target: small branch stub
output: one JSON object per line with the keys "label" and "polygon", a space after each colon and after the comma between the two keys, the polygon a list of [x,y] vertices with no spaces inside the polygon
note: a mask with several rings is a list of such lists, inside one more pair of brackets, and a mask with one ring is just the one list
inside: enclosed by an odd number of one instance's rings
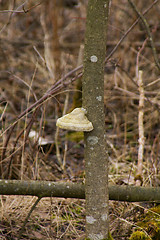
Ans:
{"label": "small branch stub", "polygon": [[57,120],[56,126],[60,127],[60,128],[69,130],[78,131],[91,131],[93,130],[93,126],[91,122],[89,121],[85,115],[87,113],[86,109],[82,108],[75,108],[71,113],[67,114],[62,117],[58,119]]}

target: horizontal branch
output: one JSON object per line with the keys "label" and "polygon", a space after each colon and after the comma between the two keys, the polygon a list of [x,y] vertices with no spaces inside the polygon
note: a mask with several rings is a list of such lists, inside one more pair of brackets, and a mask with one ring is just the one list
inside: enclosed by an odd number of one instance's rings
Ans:
{"label": "horizontal branch", "polygon": [[45,197],[55,197],[74,198],[78,198],[82,199],[85,198],[84,189],[84,185],[79,183],[65,182],[61,182],[41,181],[35,181],[9,180],[0,180],[0,195],[25,195],[36,196],[40,198]]}
{"label": "horizontal branch", "polygon": [[[85,185],[81,183],[63,182],[40,181],[32,181],[10,180],[0,180],[0,195],[25,195],[36,196],[40,198],[46,197],[73,198],[85,199]],[[114,186],[110,185],[112,186],[109,186],[109,198],[110,200],[121,201],[133,202],[152,201],[160,201],[160,188],[147,187],[125,186],[114,185]]]}

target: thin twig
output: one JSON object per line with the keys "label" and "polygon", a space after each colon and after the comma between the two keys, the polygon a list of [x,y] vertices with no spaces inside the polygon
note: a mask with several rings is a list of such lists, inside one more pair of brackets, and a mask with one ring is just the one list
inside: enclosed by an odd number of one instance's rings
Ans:
{"label": "thin twig", "polygon": [[[53,87],[48,90],[39,100],[34,103],[20,114],[17,118],[17,120],[0,135],[2,136],[5,132],[9,131],[9,132],[4,143],[2,151],[1,159],[2,161],[5,157],[5,155],[10,138],[13,132],[15,127],[19,120],[23,118],[26,114],[28,114],[35,109],[40,107],[44,102],[54,96],[52,95],[55,94],[60,91],[63,87],[65,87],[74,81],[82,76],[82,73],[80,73],[74,77],[69,81],[67,83],[63,84],[63,80],[66,80],[67,77],[69,77],[69,73],[67,74],[58,81],[60,81],[61,79],[62,83],[60,82],[58,86],[57,83],[53,84],[55,85],[55,88]],[[72,75],[74,71],[73,70],[69,72]]]}
{"label": "thin twig", "polygon": [[144,18],[143,14],[139,11],[134,3],[130,0],[128,0],[129,3],[133,9],[136,13],[143,23],[147,34],[148,35],[148,39],[149,39],[153,55],[155,63],[158,69],[160,70],[160,64],[158,58],[156,49],[152,36],[147,20]]}
{"label": "thin twig", "polygon": [[[140,56],[143,50],[144,49],[147,42],[148,38],[146,38],[142,45],[142,46],[139,50],[137,54],[136,67],[136,78],[139,79],[139,72],[140,68],[139,70],[139,64]],[[138,83],[137,85],[139,86]]]}
{"label": "thin twig", "polygon": [[41,198],[42,197],[38,197],[38,198],[32,206],[27,216],[24,221],[23,225],[20,230],[19,233],[18,240],[20,240],[23,232],[24,232],[25,227],[28,221],[28,220],[30,217],[33,211],[36,207],[39,202],[40,202]]}
{"label": "thin twig", "polygon": [[[68,82],[65,82],[67,78],[71,77],[74,74],[79,71],[82,71],[83,67],[83,65],[80,65],[80,66],[74,69],[69,72],[63,77],[56,82],[41,98],[34,103],[28,108],[19,115],[17,119],[10,127],[5,130],[2,134],[7,131],[9,130],[6,140],[3,147],[1,160],[2,159],[3,160],[5,156],[5,154],[9,140],[16,125],[19,120],[24,117],[26,113],[30,113],[32,111],[40,105],[47,99],[48,99],[54,94],[61,90],[63,87],[67,87],[66,86],[82,76],[82,72],[80,72]],[[123,36],[108,56],[106,57],[105,62],[107,62],[112,56],[123,41],[126,37],[131,31],[133,29],[140,19],[140,16],[132,25]],[[155,0],[143,13],[144,16],[158,1],[159,0]]]}
{"label": "thin twig", "polygon": [[[137,19],[126,32],[122,37],[114,48],[108,56],[106,57],[105,62],[107,62],[112,56],[121,44],[126,37],[136,25],[139,21],[140,19],[140,17],[137,18]],[[144,16],[158,1],[159,0],[155,0],[143,13]]]}
{"label": "thin twig", "polygon": [[[41,5],[42,1],[41,2],[33,6],[28,9],[25,9],[24,6],[26,3],[24,3],[21,5],[15,10],[0,10],[0,13],[15,13],[13,14],[18,13],[27,13],[34,8],[40,5]],[[21,8],[24,10],[17,10]]]}
{"label": "thin twig", "polygon": [[[69,82],[64,84],[64,81],[68,78],[70,77],[77,72],[82,70],[83,69],[83,65],[80,65],[69,72],[64,76],[57,81],[43,96],[42,98],[41,98],[33,104],[27,109],[18,116],[18,120],[22,118],[26,113],[27,112],[29,112],[38,105],[43,103],[48,97],[52,95],[59,90],[65,85],[66,86],[82,76],[82,72],[79,72],[79,74],[71,79]],[[122,42],[132,29],[133,29],[140,19],[140,16],[132,25],[127,31],[117,44],[110,54],[106,57],[105,62],[107,62],[111,57],[117,49]],[[158,1],[159,0],[155,0],[143,13],[144,16]]]}
{"label": "thin twig", "polygon": [[[12,149],[10,160],[8,164],[8,168],[7,179],[9,179],[11,175],[11,167],[13,159],[14,154],[16,153],[15,149],[18,142],[18,141],[23,134],[25,130],[26,131],[24,143],[25,144],[29,134],[31,128],[34,122],[36,115],[38,111],[38,109],[36,109],[36,110],[33,114],[31,119],[24,130],[23,128],[16,139],[15,143],[14,144],[13,151]],[[19,150],[24,146],[22,145]]]}

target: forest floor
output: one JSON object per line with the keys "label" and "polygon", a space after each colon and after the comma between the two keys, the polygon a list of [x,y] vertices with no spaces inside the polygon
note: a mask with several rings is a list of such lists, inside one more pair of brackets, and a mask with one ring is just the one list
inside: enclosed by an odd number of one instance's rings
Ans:
{"label": "forest floor", "polygon": [[[0,172],[1,178],[6,179],[41,180],[58,182],[62,181],[85,182],[83,150],[84,152],[83,134],[70,132],[56,128],[56,119],[73,108],[81,105],[81,90],[80,81],[76,80],[77,72],[73,73],[71,71],[83,63],[84,36],[86,19],[86,0],[81,0],[76,6],[68,6],[68,0],[63,0],[59,4],[54,1],[29,1],[23,5],[21,0],[10,1],[0,0],[0,116],[1,135],[0,142],[0,150],[2,158]],[[106,64],[105,69],[105,89],[106,141],[109,164],[109,183],[120,185],[137,185],[139,138],[139,126],[138,121],[139,109],[139,91],[137,80],[138,69],[143,71],[143,79],[145,99],[143,108],[144,114],[144,134],[145,138],[142,173],[138,183],[142,186],[149,186],[158,187],[160,183],[160,98],[159,92],[160,86],[159,70],[156,68],[152,51],[145,29],[140,21],[127,36],[126,32],[137,18],[137,16],[126,0],[116,0],[112,3],[108,28],[107,57],[111,53],[120,39],[125,35],[124,40],[112,54]],[[21,196],[1,196],[0,205],[1,216],[0,221],[0,239],[10,240],[23,239],[69,239],[85,239],[85,201],[80,199],[46,198],[41,199],[29,218],[23,233],[21,230],[27,216],[37,197]],[[160,239],[160,237],[154,238],[154,231],[160,233],[160,212],[156,213],[157,226],[152,222],[152,227],[140,226],[139,222],[158,204],[154,203],[132,203],[113,201],[109,201],[110,225],[110,230],[114,240],[127,240],[135,229],[139,229],[147,234],[148,239]],[[157,52],[160,56],[160,27],[159,20],[160,4],[158,3],[150,9],[146,17],[152,33]],[[37,109],[25,114],[23,118],[17,119],[19,115],[38,100],[63,77],[70,72],[69,80],[76,78],[71,83],[67,80],[59,81],[60,88],[53,93],[52,97],[48,97]],[[151,5],[153,1],[136,1],[138,9],[143,12]],[[12,131],[4,153],[4,144],[11,128]],[[14,130],[11,126],[17,121]],[[8,8],[16,10],[7,12]],[[72,0],[73,5],[77,2]]]}

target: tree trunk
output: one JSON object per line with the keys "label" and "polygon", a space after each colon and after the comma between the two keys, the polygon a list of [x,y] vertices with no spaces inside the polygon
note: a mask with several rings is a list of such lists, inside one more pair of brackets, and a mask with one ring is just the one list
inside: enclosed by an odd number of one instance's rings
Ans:
{"label": "tree trunk", "polygon": [[87,117],[93,123],[94,130],[88,133],[85,133],[85,159],[86,181],[86,188],[85,192],[86,196],[86,239],[108,239],[108,227],[109,223],[108,218],[108,166],[106,150],[105,131],[104,99],[104,65],[106,49],[106,38],[109,4],[109,0],[89,0],[87,14],[86,34],[85,38],[84,61],[84,71],[82,88],[83,102],[83,106],[87,111]]}

